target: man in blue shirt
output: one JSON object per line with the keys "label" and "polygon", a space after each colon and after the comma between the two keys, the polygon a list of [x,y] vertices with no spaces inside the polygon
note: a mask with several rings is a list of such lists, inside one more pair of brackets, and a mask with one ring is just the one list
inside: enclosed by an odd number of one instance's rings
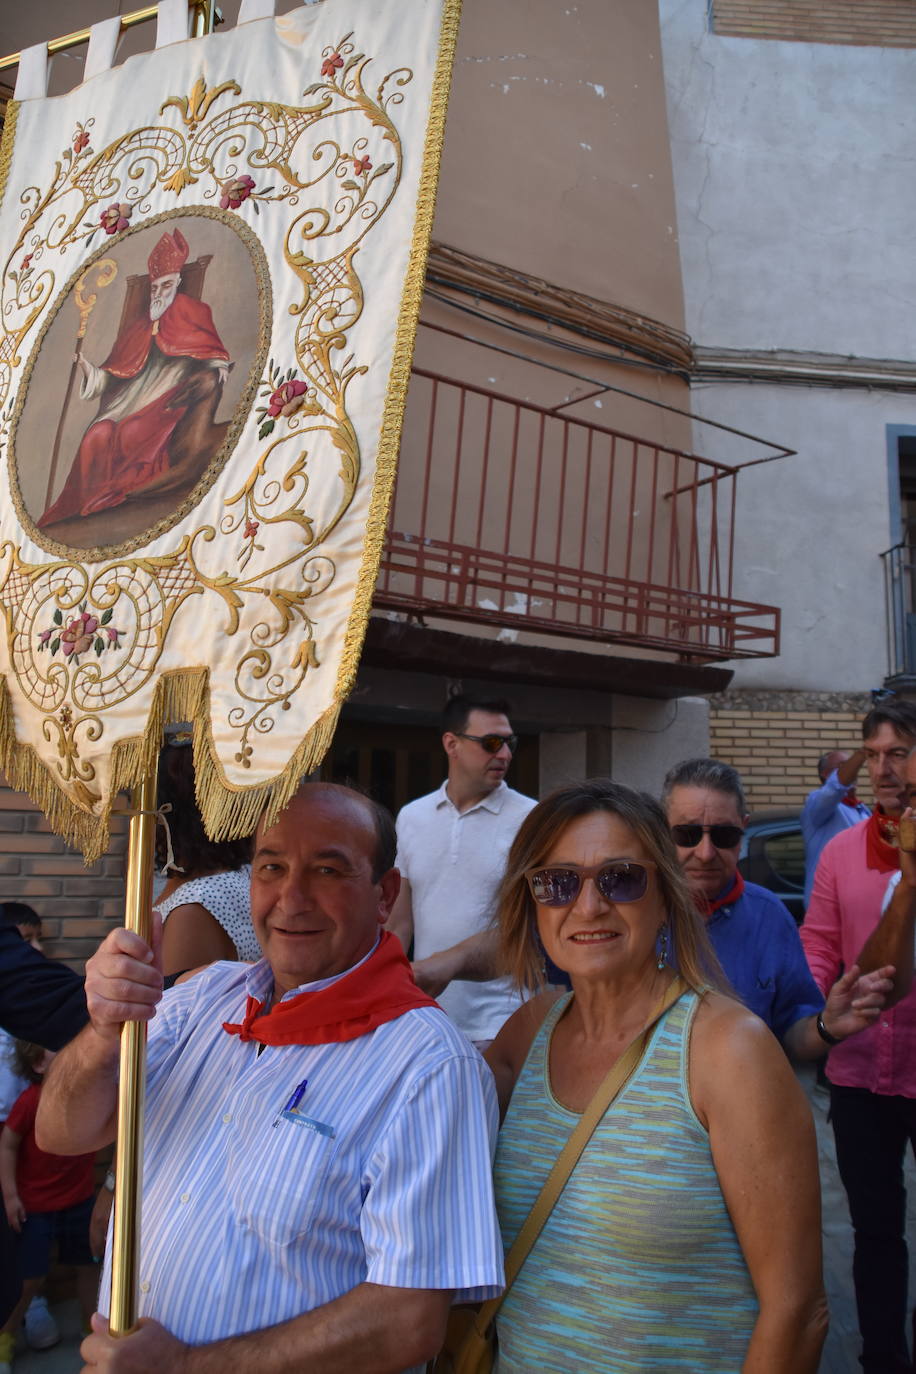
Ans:
{"label": "man in blue shirt", "polygon": [[810,900],[816,868],[823,848],[835,835],[869,817],[871,811],[855,794],[855,781],[866,757],[864,749],[858,748],[851,755],[841,751],[830,751],[822,755],[818,762],[818,772],[822,785],[808,794],[801,813],[801,826],[805,847],[806,871],[804,896],[806,908]]}
{"label": "man in blue shirt", "polygon": [[740,776],[732,766],[706,757],[677,764],[664,779],[662,798],[681,865],[698,906],[708,923],[708,933],[724,970],[738,997],[772,1029],[788,1053],[796,1059],[820,1059],[830,1046],[867,1027],[877,1018],[891,985],[886,969],[862,976],[854,965],[834,985],[825,1002],[809,971],[794,919],[770,890],[744,880],[737,867],[747,810]]}

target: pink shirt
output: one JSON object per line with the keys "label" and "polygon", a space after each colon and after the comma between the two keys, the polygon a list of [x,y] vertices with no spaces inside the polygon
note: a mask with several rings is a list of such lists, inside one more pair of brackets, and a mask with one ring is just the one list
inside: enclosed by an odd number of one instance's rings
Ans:
{"label": "pink shirt", "polygon": [[[879,920],[889,873],[866,867],[866,821],[831,838],[822,853],[815,876],[811,900],[799,934],[815,981],[825,995],[841,971],[854,963]],[[875,1024],[829,1052],[828,1078],[839,1086],[861,1087],[878,1094],[916,1098],[916,986],[895,1008],[883,1011]]]}

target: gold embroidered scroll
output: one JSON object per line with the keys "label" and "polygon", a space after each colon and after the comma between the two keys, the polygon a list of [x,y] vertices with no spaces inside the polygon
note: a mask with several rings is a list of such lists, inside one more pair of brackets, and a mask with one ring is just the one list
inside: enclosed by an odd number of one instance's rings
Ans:
{"label": "gold embroidered scroll", "polygon": [[0,508],[0,762],[14,786],[31,793],[56,829],[93,859],[105,846],[112,797],[152,768],[166,719],[193,719],[200,803],[207,827],[216,836],[250,832],[265,804],[280,807],[325,751],[356,672],[385,529],[431,224],[460,0],[400,0],[396,6],[324,0],[288,14],[137,57],[62,97],[11,105],[0,158]]}

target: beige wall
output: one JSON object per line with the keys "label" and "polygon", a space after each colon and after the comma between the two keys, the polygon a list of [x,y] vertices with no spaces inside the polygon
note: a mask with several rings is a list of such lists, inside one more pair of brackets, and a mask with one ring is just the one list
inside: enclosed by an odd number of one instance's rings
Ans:
{"label": "beige wall", "polygon": [[668,142],[657,6],[644,0],[580,0],[572,6],[549,0],[465,0],[449,117],[434,238],[605,300],[615,301],[680,326],[683,319],[672,174]]}
{"label": "beige wall", "polygon": [[[860,741],[860,727],[864,712],[824,710],[742,710],[714,708],[710,712],[710,755],[736,766],[743,779],[751,811],[772,808],[791,810],[799,809],[810,791],[818,786],[817,762],[821,754],[833,749],[855,750]],[[874,802],[866,773],[863,769],[856,789],[866,805]]]}

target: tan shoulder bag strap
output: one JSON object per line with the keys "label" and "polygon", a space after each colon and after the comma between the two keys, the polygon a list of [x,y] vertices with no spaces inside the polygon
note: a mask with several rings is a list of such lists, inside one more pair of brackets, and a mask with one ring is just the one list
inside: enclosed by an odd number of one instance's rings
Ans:
{"label": "tan shoulder bag strap", "polygon": [[645,1029],[630,1045],[603,1080],[570,1136],[553,1166],[533,1206],[510,1249],[505,1260],[506,1285],[502,1294],[481,1305],[474,1323],[480,1333],[486,1332],[509,1291],[596,1127],[638,1066],[654,1026],[688,988],[682,979],[677,975],[664,994]]}

